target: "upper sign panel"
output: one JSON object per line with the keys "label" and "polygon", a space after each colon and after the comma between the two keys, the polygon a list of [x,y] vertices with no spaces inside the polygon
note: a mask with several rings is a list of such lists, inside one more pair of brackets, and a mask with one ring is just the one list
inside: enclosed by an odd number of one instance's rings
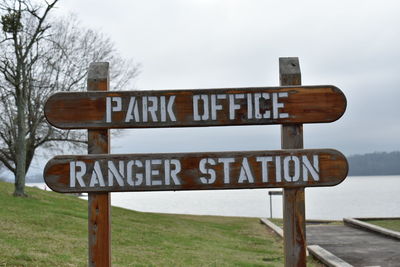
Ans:
{"label": "upper sign panel", "polygon": [[346,108],[346,99],[341,90],[334,86],[320,86],[263,87],[245,88],[187,90],[137,91],[79,92],[57,93],[51,96],[45,104],[45,115],[48,121],[55,127],[67,129],[81,129],[167,127],[187,127],[249,125],[283,124],[300,123],[325,123],[335,121],[342,116]]}

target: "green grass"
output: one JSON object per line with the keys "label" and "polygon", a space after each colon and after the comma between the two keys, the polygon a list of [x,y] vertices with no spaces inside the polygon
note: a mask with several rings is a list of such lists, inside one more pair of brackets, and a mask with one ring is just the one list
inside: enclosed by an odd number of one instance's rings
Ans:
{"label": "green grass", "polygon": [[377,225],[388,229],[400,232],[400,219],[388,219],[386,220],[366,220],[365,222]]}
{"label": "green grass", "polygon": [[[283,266],[282,240],[273,234],[260,224],[257,218],[175,215],[148,213],[138,212],[112,207],[112,266]],[[16,198],[12,196],[13,188],[12,184],[0,182],[0,266],[87,266],[87,202],[71,196],[41,190],[33,188],[26,188],[29,198]],[[311,260],[309,266],[318,265]]]}

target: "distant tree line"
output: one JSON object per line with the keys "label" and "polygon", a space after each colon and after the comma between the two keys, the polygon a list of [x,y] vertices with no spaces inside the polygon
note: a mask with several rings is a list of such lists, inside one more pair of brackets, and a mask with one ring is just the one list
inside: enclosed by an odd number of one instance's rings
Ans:
{"label": "distant tree line", "polygon": [[347,157],[349,164],[349,176],[376,175],[400,175],[400,151],[396,151],[392,152],[377,152],[360,155],[353,155]]}

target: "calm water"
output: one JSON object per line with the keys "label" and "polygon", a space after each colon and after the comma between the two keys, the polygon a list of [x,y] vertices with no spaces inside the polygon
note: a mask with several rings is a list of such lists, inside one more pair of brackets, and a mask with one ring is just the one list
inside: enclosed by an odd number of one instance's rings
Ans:
{"label": "calm water", "polygon": [[[251,190],[229,190],[161,192],[112,193],[112,205],[134,210],[152,212],[233,216],[260,217],[269,217],[270,213],[268,189],[255,189]],[[341,219],[345,217],[400,217],[400,176],[369,176],[367,177],[349,177],[342,183],[334,187],[306,188],[306,218],[311,219]],[[272,196],[272,205],[273,217],[282,217],[282,196]],[[39,186],[44,189],[44,183]]]}

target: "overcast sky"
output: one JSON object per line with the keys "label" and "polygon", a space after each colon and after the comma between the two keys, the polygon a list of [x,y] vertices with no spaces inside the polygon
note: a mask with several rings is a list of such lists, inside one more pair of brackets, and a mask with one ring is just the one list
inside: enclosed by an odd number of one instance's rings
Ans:
{"label": "overcast sky", "polygon": [[[345,115],[338,121],[328,124],[304,125],[305,148],[335,148],[347,155],[371,152],[400,150],[400,104],[400,1],[319,1],[215,0],[159,0],[131,1],[67,0],[58,2],[59,14],[76,13],[84,26],[100,30],[112,39],[123,56],[134,59],[142,64],[142,72],[131,89],[154,89],[209,88],[263,86],[279,86],[278,57],[299,57],[304,85],[332,84],[338,87],[345,93],[348,103]],[[248,126],[243,127],[221,127],[174,129],[144,129],[124,131],[122,136],[112,141],[112,153],[242,150],[280,149],[280,126]]]}

